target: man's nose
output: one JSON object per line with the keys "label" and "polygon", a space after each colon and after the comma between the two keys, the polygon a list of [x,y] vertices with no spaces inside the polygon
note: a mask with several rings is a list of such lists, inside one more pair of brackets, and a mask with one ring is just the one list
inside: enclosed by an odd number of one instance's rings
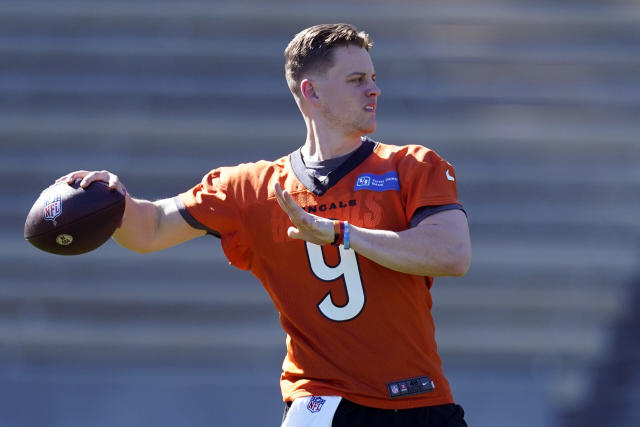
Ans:
{"label": "man's nose", "polygon": [[371,81],[371,83],[368,89],[367,94],[369,96],[375,96],[377,97],[381,95],[381,90],[375,82],[376,81]]}

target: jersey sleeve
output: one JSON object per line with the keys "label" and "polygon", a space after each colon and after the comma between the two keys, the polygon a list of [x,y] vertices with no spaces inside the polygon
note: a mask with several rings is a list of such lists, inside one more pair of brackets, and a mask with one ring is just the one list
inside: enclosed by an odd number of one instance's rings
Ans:
{"label": "jersey sleeve", "polygon": [[461,205],[458,199],[455,172],[454,167],[433,151],[419,146],[411,146],[404,157],[400,161],[398,167],[399,178],[406,211],[407,219],[411,219],[419,208],[429,206]]}
{"label": "jersey sleeve", "polygon": [[247,238],[239,201],[234,193],[233,188],[228,181],[230,174],[228,168],[220,168],[212,171],[203,177],[202,181],[194,187],[178,196],[186,212],[182,217],[191,218],[188,222],[196,228],[202,228],[221,238],[222,247],[229,262],[239,268],[249,270],[251,265],[251,253]]}

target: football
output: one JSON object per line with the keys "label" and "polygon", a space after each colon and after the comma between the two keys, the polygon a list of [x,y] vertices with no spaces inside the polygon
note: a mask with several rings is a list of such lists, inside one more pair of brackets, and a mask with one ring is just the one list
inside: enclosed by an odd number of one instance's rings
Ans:
{"label": "football", "polygon": [[24,229],[24,236],[27,241],[39,249],[48,252],[61,255],[75,255],[84,253],[94,250],[107,241],[121,222],[125,207],[125,198],[120,192],[111,190],[105,182],[97,181],[92,183],[85,189],[79,186],[79,180],[71,184],[60,182],[51,185],[42,192],[32,207],[26,218]]}

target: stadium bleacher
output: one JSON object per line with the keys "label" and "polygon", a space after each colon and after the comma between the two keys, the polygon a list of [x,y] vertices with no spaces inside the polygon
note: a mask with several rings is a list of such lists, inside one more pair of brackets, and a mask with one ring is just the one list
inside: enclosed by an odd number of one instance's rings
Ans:
{"label": "stadium bleacher", "polygon": [[[368,30],[374,38],[373,58],[382,92],[375,139],[397,144],[420,143],[436,150],[456,167],[459,195],[469,214],[474,255],[471,270],[464,278],[437,279],[433,292],[437,336],[446,371],[471,426],[583,427],[596,419],[583,416],[599,383],[597,371],[611,360],[619,320],[631,311],[638,265],[638,210],[640,206],[640,5],[633,1],[585,2],[465,1],[321,2],[280,1],[140,1],[10,0],[0,4],[0,208],[0,424],[13,426],[214,425],[277,425],[281,411],[277,382],[285,343],[274,308],[254,276],[229,267],[215,238],[203,238],[155,254],[141,255],[125,251],[113,242],[86,256],[65,258],[38,252],[21,239],[24,217],[40,191],[65,172],[76,169],[108,169],[116,172],[134,195],[152,199],[172,196],[192,186],[209,168],[279,156],[297,149],[304,137],[304,126],[284,81],[282,50],[296,31],[319,22],[349,22]],[[640,419],[638,379],[619,387],[609,384],[608,393],[626,403],[620,427]],[[640,372],[637,353],[628,374]],[[240,399],[251,395],[249,412]]]}

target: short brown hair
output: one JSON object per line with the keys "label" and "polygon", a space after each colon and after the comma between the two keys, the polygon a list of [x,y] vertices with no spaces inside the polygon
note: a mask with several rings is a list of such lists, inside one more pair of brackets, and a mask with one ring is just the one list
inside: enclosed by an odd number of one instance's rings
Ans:
{"label": "short brown hair", "polygon": [[353,45],[370,50],[373,44],[369,34],[351,25],[343,23],[323,24],[313,26],[303,30],[296,34],[284,51],[285,61],[285,75],[288,86],[295,95],[300,96],[299,84],[304,73],[312,70],[323,72],[329,69],[333,64],[333,58],[331,54],[333,48]]}

